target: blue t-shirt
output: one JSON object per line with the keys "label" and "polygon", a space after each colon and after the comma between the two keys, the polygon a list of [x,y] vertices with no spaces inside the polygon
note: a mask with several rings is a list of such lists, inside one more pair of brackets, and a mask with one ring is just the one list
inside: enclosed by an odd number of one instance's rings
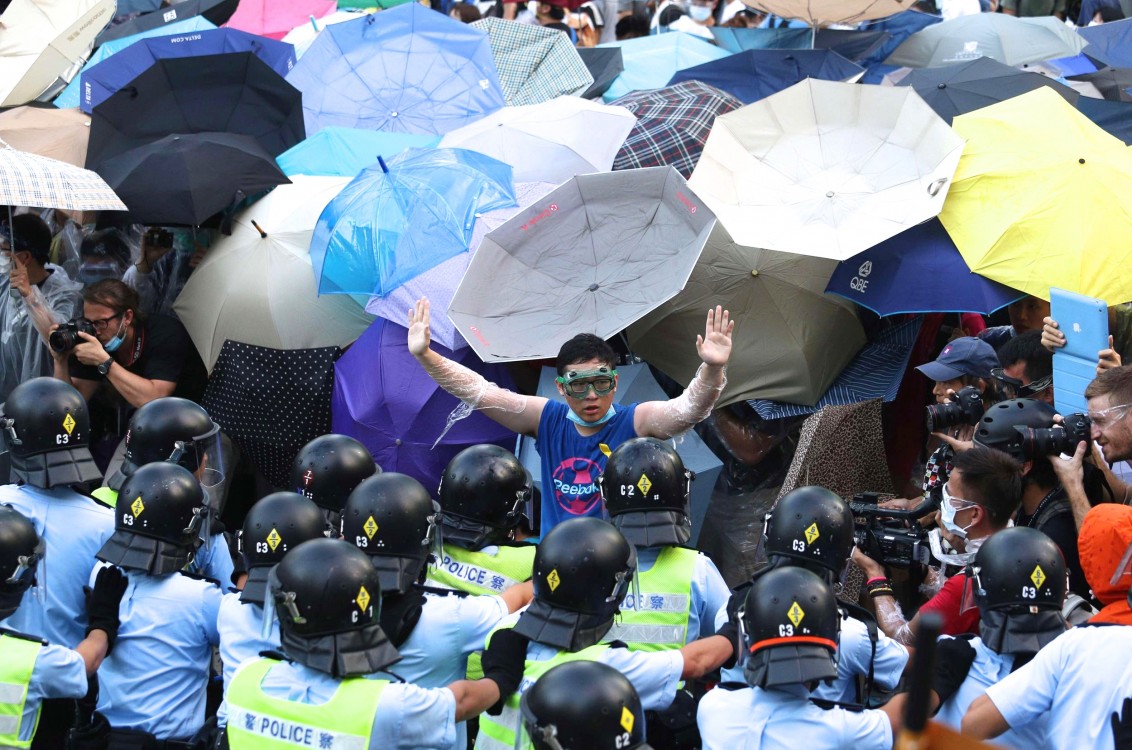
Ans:
{"label": "blue t-shirt", "polygon": [[616,414],[594,435],[582,436],[567,416],[569,408],[565,403],[551,400],[547,402],[541,414],[536,443],[541,460],[541,510],[540,535],[544,535],[557,524],[571,518],[587,516],[602,518],[605,514],[597,482],[606,465],[608,453],[624,442],[637,436],[634,427],[635,404],[618,408]]}

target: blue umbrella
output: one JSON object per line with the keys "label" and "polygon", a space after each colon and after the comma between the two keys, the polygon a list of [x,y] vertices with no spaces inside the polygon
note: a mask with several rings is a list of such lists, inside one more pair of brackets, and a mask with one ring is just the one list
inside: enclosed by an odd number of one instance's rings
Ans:
{"label": "blue umbrella", "polygon": [[395,132],[441,134],[467,124],[503,107],[505,103],[487,34],[412,1],[389,10],[325,27],[289,75],[288,81],[303,92],[307,134],[313,134],[324,127],[334,125]]}
{"label": "blue umbrella", "polygon": [[800,28],[744,28],[712,26],[710,30],[718,45],[732,53],[753,49],[829,49],[854,62],[870,56],[892,37],[886,31],[866,31],[831,29],[818,29],[815,34],[812,29]]}
{"label": "blue umbrella", "polygon": [[866,83],[881,83],[883,76],[897,68],[883,63],[909,36],[929,26],[942,22],[941,16],[913,10],[908,10],[882,20],[869,23],[864,26],[870,30],[887,32],[891,37],[864,59],[856,61],[868,70],[862,81]]}
{"label": "blue umbrella", "polygon": [[1127,145],[1132,145],[1132,103],[1120,101],[1112,101],[1081,96],[1076,103],[1077,109],[1097,125],[1110,134],[1120,139]]}
{"label": "blue umbrella", "polygon": [[787,50],[765,49],[745,51],[720,59],[677,71],[667,85],[671,86],[684,81],[697,80],[731,94],[745,104],[755,102],[785,89],[808,78],[853,82],[865,72],[863,68],[828,50]]}
{"label": "blue umbrella", "polygon": [[1081,28],[1077,32],[1089,43],[1082,53],[1097,63],[1099,67],[1107,66],[1114,67],[1132,67],[1132,19],[1126,19],[1093,26]]}
{"label": "blue umbrella", "polygon": [[606,44],[598,47],[621,47],[624,69],[603,95],[604,102],[609,102],[633,91],[663,88],[677,71],[727,56],[728,52],[704,40],[682,32],[671,32]]}
{"label": "blue umbrella", "polygon": [[54,100],[54,106],[61,108],[74,108],[80,106],[81,92],[81,74],[101,62],[141,40],[166,35],[180,35],[190,32],[216,29],[215,25],[202,16],[192,16],[181,21],[103,43],[95,51],[80,71]]}
{"label": "blue umbrella", "polygon": [[82,71],[82,93],[80,105],[83,111],[88,112],[149,68],[159,59],[196,57],[204,55],[243,52],[252,52],[281,76],[286,76],[295,63],[294,49],[292,45],[234,29],[222,28],[168,36],[159,36],[142,39],[104,61]]}
{"label": "blue umbrella", "polygon": [[845,261],[839,263],[826,287],[826,292],[844,297],[883,316],[904,313],[929,312],[971,312],[988,314],[1021,297],[1022,293],[972,272],[938,219],[933,219],[905,231]]}
{"label": "blue umbrella", "polygon": [[321,294],[334,293],[384,295],[424,271],[469,248],[476,213],[516,204],[510,166],[484,155],[461,149],[409,149],[386,162],[382,158],[359,174],[322,211],[311,242],[311,258]]}
{"label": "blue umbrella", "polygon": [[439,136],[384,132],[331,126],[323,129],[279,155],[276,160],[283,172],[289,176],[295,174],[341,176],[352,177],[376,162],[379,155],[396,154],[408,148],[433,148],[439,143]]}

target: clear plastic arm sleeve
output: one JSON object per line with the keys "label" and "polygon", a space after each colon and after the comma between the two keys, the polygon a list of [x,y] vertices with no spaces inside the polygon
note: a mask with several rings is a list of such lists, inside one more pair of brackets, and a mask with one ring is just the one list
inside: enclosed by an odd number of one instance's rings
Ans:
{"label": "clear plastic arm sleeve", "polygon": [[719,368],[718,383],[712,382],[713,376],[706,364],[701,364],[692,380],[680,396],[663,402],[654,402],[655,408],[649,410],[647,420],[641,425],[646,434],[657,436],[661,435],[672,436],[680,435],[708,417],[727,383],[725,368]]}
{"label": "clear plastic arm sleeve", "polygon": [[449,414],[446,424],[434,447],[452,426],[456,422],[468,416],[474,409],[498,409],[517,414],[521,413],[526,409],[528,398],[524,396],[498,386],[472,370],[435,353],[430,358],[419,360],[431,378],[444,390],[463,402]]}
{"label": "clear plastic arm sleeve", "polygon": [[907,621],[898,602],[892,596],[879,596],[874,600],[877,619],[879,625],[886,635],[905,646],[914,646],[914,637]]}

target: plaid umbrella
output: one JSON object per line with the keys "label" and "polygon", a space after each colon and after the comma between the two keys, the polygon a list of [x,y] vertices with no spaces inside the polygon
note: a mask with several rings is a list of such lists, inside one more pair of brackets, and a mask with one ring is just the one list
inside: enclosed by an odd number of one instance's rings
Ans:
{"label": "plaid umbrella", "polygon": [[315,437],[331,432],[330,411],[334,374],[334,364],[342,351],[337,347],[294,350],[271,349],[228,340],[223,345],[201,403],[212,417],[235,442],[256,468],[276,487],[287,487],[294,457],[303,446]]}
{"label": "plaid umbrella", "polygon": [[686,178],[690,176],[697,163],[716,117],[741,107],[742,103],[733,96],[713,87],[697,81],[688,81],[663,88],[629,94],[610,103],[626,108],[637,117],[637,122],[614,160],[613,170],[621,170],[658,166],[673,166]]}
{"label": "plaid umbrella", "polygon": [[557,30],[491,17],[469,24],[488,34],[492,54],[507,104],[511,106],[537,104],[562,95],[582,94],[594,83],[593,77],[567,36]]}
{"label": "plaid umbrella", "polygon": [[100,176],[93,172],[53,159],[18,150],[0,140],[0,204],[85,211],[92,210],[126,210],[126,206]]}

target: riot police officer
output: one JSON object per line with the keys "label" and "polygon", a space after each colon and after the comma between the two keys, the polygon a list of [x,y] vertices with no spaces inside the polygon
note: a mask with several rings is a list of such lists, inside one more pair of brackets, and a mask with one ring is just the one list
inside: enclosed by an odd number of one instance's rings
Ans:
{"label": "riot police officer", "polygon": [[331,433],[314,438],[301,449],[294,459],[291,478],[291,489],[309,498],[324,510],[331,535],[336,537],[339,532],[340,520],[339,515],[349,495],[362,480],[380,472],[369,450],[357,440],[345,435]]}

